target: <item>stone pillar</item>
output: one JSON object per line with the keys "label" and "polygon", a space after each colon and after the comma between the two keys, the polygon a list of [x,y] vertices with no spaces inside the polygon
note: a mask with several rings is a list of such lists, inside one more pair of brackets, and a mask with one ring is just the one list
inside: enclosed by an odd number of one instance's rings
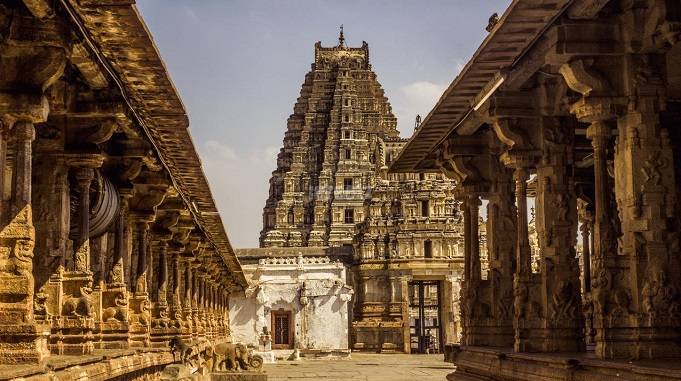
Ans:
{"label": "stone pillar", "polygon": [[127,217],[128,209],[128,200],[131,194],[121,193],[119,214],[116,223],[114,254],[112,260],[112,265],[109,282],[111,286],[121,287],[125,287],[125,280],[124,257],[127,251],[126,236]]}
{"label": "stone pillar", "polygon": [[205,290],[205,274],[200,274],[198,280],[198,297],[197,301],[198,309],[198,316],[199,326],[201,327],[200,336],[201,338],[208,337],[209,328],[206,320],[207,314],[205,303],[205,299],[206,295]]}
{"label": "stone pillar", "polygon": [[591,123],[587,130],[587,136],[591,141],[593,147],[595,208],[593,237],[594,249],[592,254],[593,274],[591,289],[591,300],[593,307],[593,323],[595,332],[596,348],[597,354],[602,357],[611,357],[606,355],[607,349],[605,329],[609,324],[605,315],[610,312],[607,308],[608,301],[616,268],[617,245],[611,196],[612,192],[608,179],[607,158],[611,129],[609,123],[598,120]]}
{"label": "stone pillar", "polygon": [[136,257],[137,261],[133,295],[130,299],[130,325],[131,347],[148,347],[151,345],[150,338],[150,332],[152,319],[151,312],[151,305],[147,288],[147,264],[149,223],[153,220],[153,215],[146,212],[139,212],[135,211],[132,215],[136,230]]}
{"label": "stone pillar", "polygon": [[583,265],[582,274],[582,288],[584,293],[589,293],[591,289],[591,257],[590,228],[590,224],[588,220],[583,220],[580,226],[580,233],[582,237],[582,261]]}
{"label": "stone pillar", "polygon": [[174,252],[173,254],[171,266],[172,266],[171,275],[172,280],[171,282],[172,286],[169,298],[171,301],[171,313],[172,325],[177,329],[177,333],[180,333],[182,326],[182,304],[180,292],[181,275],[180,262],[180,252]]}
{"label": "stone pillar", "polygon": [[137,226],[137,271],[135,279],[135,294],[147,294],[148,292],[147,284],[148,284],[147,278],[148,268],[148,249],[149,221],[138,221]]}
{"label": "stone pillar", "polygon": [[[73,248],[73,262],[63,276],[63,299],[61,315],[58,331],[53,333],[51,340],[51,348],[54,353],[80,355],[91,354],[94,349],[95,308],[101,304],[94,305],[93,284],[93,275],[90,269],[90,186],[95,177],[95,169],[101,167],[104,159],[100,154],[82,155],[78,154],[67,158],[67,163],[73,172],[78,190],[77,235]],[[102,297],[99,292],[96,297]]]}
{"label": "stone pillar", "polygon": [[470,195],[467,199],[467,205],[469,216],[468,222],[470,225],[469,229],[470,239],[469,237],[470,244],[470,260],[469,269],[470,273],[467,277],[467,280],[470,280],[471,284],[476,284],[480,281],[481,277],[480,249],[479,234],[479,207],[481,204],[480,198],[476,195]]}
{"label": "stone pillar", "polygon": [[89,253],[90,239],[89,235],[90,225],[90,187],[95,174],[93,168],[84,167],[76,168],[75,175],[79,192],[79,202],[77,215],[78,219],[77,223],[78,229],[77,238],[74,244],[74,269],[78,272],[85,272],[89,271]]}
{"label": "stone pillar", "polygon": [[629,101],[627,109],[617,119],[618,134],[614,156],[615,193],[621,224],[619,252],[617,257],[620,283],[613,282],[607,293],[610,298],[603,309],[611,316],[623,316],[618,321],[610,324],[612,328],[596,335],[597,355],[608,358],[681,358],[681,302],[678,298],[678,292],[681,288],[681,274],[677,201],[678,193],[675,167],[681,165],[674,157],[668,128],[677,129],[677,125],[662,126],[659,115],[666,109],[665,54],[632,54],[624,56],[621,77],[626,88]]}
{"label": "stone pillar", "polygon": [[515,168],[514,175],[517,213],[517,220],[516,224],[517,228],[516,247],[516,273],[519,278],[528,277],[531,273],[531,251],[529,243],[527,212],[527,182],[529,178],[529,170],[523,167]]}
{"label": "stone pillar", "polygon": [[464,224],[466,263],[465,270],[469,272],[464,274],[465,282],[461,291],[463,296],[461,303],[463,330],[462,343],[466,345],[488,345],[488,339],[487,335],[490,313],[490,290],[488,286],[488,281],[482,281],[481,273],[479,227],[479,208],[481,201],[477,194],[469,193],[463,202],[464,214]]}
{"label": "stone pillar", "polygon": [[466,197],[464,198],[461,206],[463,214],[464,236],[464,284],[462,284],[462,290],[466,289],[465,288],[465,284],[470,280],[471,268],[471,251],[472,245],[471,218],[470,209],[468,206]]}
{"label": "stone pillar", "polygon": [[214,287],[212,279],[211,280],[210,276],[205,284],[206,290],[206,296],[205,294],[206,302],[206,308],[207,312],[206,316],[206,320],[210,329],[208,330],[207,335],[209,338],[214,339],[216,334],[215,329],[215,322],[214,299]]}
{"label": "stone pillar", "polygon": [[[545,118],[541,120],[542,148],[542,156],[537,167],[537,181],[535,205],[536,209],[536,228],[541,257],[540,262],[540,273],[535,276],[540,281],[530,291],[530,304],[538,302],[541,307],[539,319],[543,322],[537,327],[527,327],[527,348],[539,350],[543,352],[584,352],[582,303],[578,261],[576,257],[577,213],[576,194],[572,176],[573,134],[573,126],[562,122],[556,118]],[[532,307],[525,312],[532,313]]]}
{"label": "stone pillar", "polygon": [[514,201],[512,175],[509,169],[500,166],[494,173],[496,180],[495,192],[490,195],[487,210],[487,223],[486,232],[489,267],[488,280],[490,291],[491,328],[486,338],[489,345],[500,347],[512,347],[514,342],[513,313],[513,270],[514,266],[517,234],[516,226],[517,214]]}
{"label": "stone pillar", "polygon": [[192,262],[191,267],[192,276],[191,291],[192,296],[191,301],[191,305],[192,337],[195,341],[203,334],[203,325],[201,324],[199,312],[199,284],[198,265]]}
{"label": "stone pillar", "polygon": [[192,276],[191,261],[184,261],[184,291],[182,315],[182,321],[183,325],[182,334],[183,338],[187,340],[191,339],[193,330],[192,307],[192,287],[193,281]]}
{"label": "stone pillar", "polygon": [[126,349],[130,346],[129,323],[129,306],[125,275],[124,257],[128,254],[128,245],[126,241],[127,229],[128,203],[131,193],[129,189],[119,189],[120,199],[119,215],[115,223],[114,249],[112,258],[111,267],[107,272],[108,276],[107,283],[101,291],[101,299],[102,312],[96,328],[100,335],[100,341],[96,343],[96,348],[109,349]]}
{"label": "stone pillar", "polygon": [[[49,353],[47,346],[48,326],[35,323],[33,310],[34,304],[33,251],[35,243],[35,233],[32,220],[31,195],[32,142],[36,133],[31,122],[23,121],[15,124],[13,131],[16,138],[16,154],[13,171],[16,180],[12,188],[11,207],[0,206],[0,249],[0,262],[2,266],[0,273],[0,296],[4,302],[0,306],[0,364],[19,364],[40,363]],[[6,128],[3,124],[0,159],[0,178],[4,179],[6,144]],[[0,191],[4,191],[4,186]]]}
{"label": "stone pillar", "polygon": [[167,249],[167,242],[162,240],[155,245],[158,259],[155,268],[157,270],[151,273],[157,275],[157,288],[153,294],[152,308],[153,314],[150,338],[152,346],[162,348],[167,347],[169,340],[172,338],[175,331],[171,325],[171,320],[169,316],[168,295],[168,272]]}
{"label": "stone pillar", "polygon": [[593,306],[591,292],[592,273],[591,270],[591,255],[592,247],[591,238],[592,220],[593,218],[586,202],[578,200],[578,213],[581,220],[580,231],[582,238],[582,288],[583,312],[585,324],[585,343],[589,345],[594,343],[593,316]]}
{"label": "stone pillar", "polygon": [[16,138],[15,146],[16,148],[15,153],[16,155],[14,165],[14,194],[12,198],[12,213],[15,217],[20,214],[26,214],[30,212],[26,207],[30,208],[31,200],[32,162],[32,144],[35,137],[35,129],[32,122],[25,121],[16,123],[13,128],[13,132]]}
{"label": "stone pillar", "polygon": [[515,352],[539,351],[529,333],[533,328],[539,328],[542,308],[538,301],[533,299],[534,295],[531,291],[534,285],[531,267],[531,250],[529,244],[527,212],[527,181],[529,177],[529,169],[525,166],[517,165],[514,172],[517,218],[516,222],[517,232],[515,253],[516,267],[513,281],[514,299],[514,325],[515,333],[514,348]]}

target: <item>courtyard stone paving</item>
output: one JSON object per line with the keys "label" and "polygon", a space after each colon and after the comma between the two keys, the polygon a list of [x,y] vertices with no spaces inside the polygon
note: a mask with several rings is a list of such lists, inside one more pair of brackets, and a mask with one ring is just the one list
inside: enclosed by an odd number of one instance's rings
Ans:
{"label": "courtyard stone paving", "polygon": [[351,359],[321,360],[280,361],[275,364],[265,364],[264,368],[268,375],[269,381],[285,381],[300,380],[313,381],[318,379],[339,381],[352,380],[381,381],[387,380],[396,381],[444,381],[447,374],[454,370],[453,364],[443,362],[443,354],[429,355],[411,355],[399,354],[389,355],[353,353]]}

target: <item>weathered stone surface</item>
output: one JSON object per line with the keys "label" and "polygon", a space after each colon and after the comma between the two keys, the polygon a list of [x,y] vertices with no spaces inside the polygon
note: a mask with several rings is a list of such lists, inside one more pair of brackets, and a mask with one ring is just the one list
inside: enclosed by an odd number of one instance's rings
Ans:
{"label": "weathered stone surface", "polygon": [[[188,120],[152,40],[132,2],[116,3],[28,0],[0,4],[0,154],[0,374],[31,379],[150,379],[158,376],[161,366],[170,363],[167,342],[176,335],[194,339],[191,344],[199,354],[210,344],[228,340],[227,294],[247,284],[223,228],[187,128]],[[169,255],[183,260],[169,277]],[[159,351],[149,352],[152,341]],[[179,289],[185,294],[180,302]]]}
{"label": "weathered stone surface", "polygon": [[[513,171],[515,186],[515,246],[509,261],[507,242],[500,247],[493,238],[487,282],[480,279],[478,257],[467,250],[465,262],[466,276],[461,295],[463,330],[462,347],[452,348],[450,359],[458,367],[451,380],[604,379],[677,379],[676,366],[661,359],[681,357],[679,339],[681,290],[678,211],[679,176],[678,153],[681,136],[674,132],[681,114],[676,95],[681,87],[678,74],[679,29],[679,4],[664,2],[619,3],[594,1],[554,2],[538,8],[529,1],[514,2],[448,90],[392,168],[400,171],[438,169],[460,181],[465,196],[487,198],[498,207],[499,187],[489,182],[499,163]],[[492,52],[509,45],[504,31],[531,17],[540,17],[543,21],[523,29],[513,40],[521,45],[514,53],[496,57]],[[528,199],[534,196],[538,264],[532,261],[527,215]],[[495,214],[490,214],[487,235],[496,238],[502,230],[513,230],[513,219],[497,225]],[[490,65],[499,68],[485,85],[469,86],[468,81]],[[501,320],[492,306],[508,304],[510,290],[512,303]],[[470,105],[453,114],[444,111],[461,101]],[[465,241],[475,240],[475,232],[468,230]],[[481,300],[491,305],[481,309]],[[650,360],[629,367],[638,360]]]}
{"label": "weathered stone surface", "polygon": [[266,373],[258,372],[215,372],[211,374],[211,380],[214,381],[265,381],[268,379]]}

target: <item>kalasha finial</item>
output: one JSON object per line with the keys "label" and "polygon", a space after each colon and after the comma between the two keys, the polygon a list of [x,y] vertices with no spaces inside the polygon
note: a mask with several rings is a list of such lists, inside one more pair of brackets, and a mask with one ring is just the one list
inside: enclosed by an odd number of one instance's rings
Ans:
{"label": "kalasha finial", "polygon": [[345,45],[345,41],[343,29],[343,25],[342,23],[340,27],[339,42],[339,47],[343,47]]}

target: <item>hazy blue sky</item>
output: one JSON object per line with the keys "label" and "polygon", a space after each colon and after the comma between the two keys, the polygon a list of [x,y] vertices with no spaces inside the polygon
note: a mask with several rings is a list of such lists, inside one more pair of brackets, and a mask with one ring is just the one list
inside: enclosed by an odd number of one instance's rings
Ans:
{"label": "hazy blue sky", "polygon": [[321,40],[323,46],[337,45],[338,27],[344,23],[346,40],[349,46],[360,46],[363,39],[369,43],[370,61],[393,107],[403,137],[410,137],[416,113],[425,116],[486,35],[485,25],[493,12],[503,13],[511,0],[342,0],[138,0],[137,4],[155,40],[188,111],[195,145],[198,149],[216,201],[234,248],[256,247],[262,223],[261,213],[268,193],[268,182],[286,127],[286,119],[291,113],[305,75],[314,59],[314,42]]}

